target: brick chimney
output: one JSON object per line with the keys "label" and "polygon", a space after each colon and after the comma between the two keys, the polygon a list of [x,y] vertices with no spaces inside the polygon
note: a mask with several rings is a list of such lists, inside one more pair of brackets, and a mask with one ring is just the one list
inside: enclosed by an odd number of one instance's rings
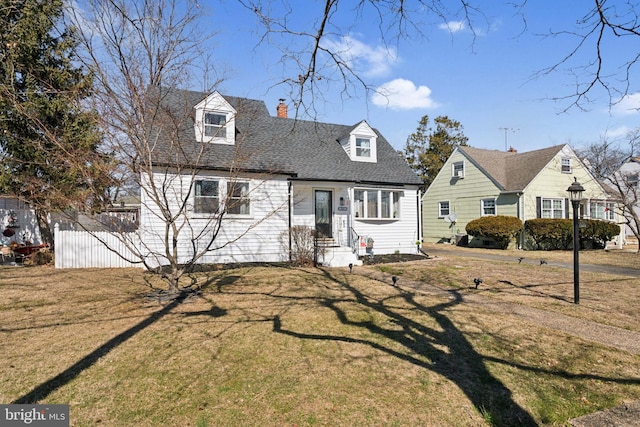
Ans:
{"label": "brick chimney", "polygon": [[277,117],[282,118],[287,118],[288,116],[288,108],[286,104],[285,103],[285,99],[280,98],[277,108]]}
{"label": "brick chimney", "polygon": [[508,150],[507,151],[507,152],[512,153],[517,153],[517,149],[516,149],[512,146],[510,146]]}

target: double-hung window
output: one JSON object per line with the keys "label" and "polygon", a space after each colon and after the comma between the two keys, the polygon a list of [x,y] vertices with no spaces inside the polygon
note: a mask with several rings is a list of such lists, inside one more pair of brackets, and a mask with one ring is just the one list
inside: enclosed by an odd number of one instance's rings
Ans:
{"label": "double-hung window", "polygon": [[450,213],[450,206],[449,201],[440,201],[438,204],[438,216],[439,218],[443,218],[449,215]]}
{"label": "double-hung window", "polygon": [[561,160],[561,172],[564,173],[572,173],[572,159],[568,157],[563,157]]}
{"label": "double-hung window", "polygon": [[228,214],[239,215],[243,215],[247,216],[250,215],[249,182],[227,182],[227,193],[226,210]]}
{"label": "double-hung window", "polygon": [[226,138],[226,115],[224,114],[204,111],[204,137]]}
{"label": "double-hung window", "polygon": [[219,193],[219,181],[215,180],[197,180],[195,183],[194,212],[197,213],[201,213],[214,214],[218,212],[220,206]]}
{"label": "double-hung window", "polygon": [[542,199],[541,204],[541,218],[564,218],[564,211],[565,213],[564,204],[564,199]]}
{"label": "double-hung window", "polygon": [[368,138],[363,138],[357,137],[355,142],[356,152],[356,157],[363,157],[367,158],[371,157],[371,140]]}
{"label": "double-hung window", "polygon": [[481,216],[487,216],[496,215],[496,202],[494,198],[490,198],[492,199],[482,199],[481,202]]}

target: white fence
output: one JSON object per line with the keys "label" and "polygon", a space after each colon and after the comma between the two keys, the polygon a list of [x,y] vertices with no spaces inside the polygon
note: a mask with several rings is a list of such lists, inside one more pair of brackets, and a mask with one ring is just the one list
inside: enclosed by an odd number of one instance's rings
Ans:
{"label": "white fence", "polygon": [[131,245],[139,247],[139,239],[136,233],[128,233],[124,235],[117,235],[107,232],[94,232],[59,230],[56,226],[55,233],[55,268],[111,268],[144,267],[141,263],[134,264],[123,259],[118,253],[129,259],[136,259],[124,243],[123,238]]}

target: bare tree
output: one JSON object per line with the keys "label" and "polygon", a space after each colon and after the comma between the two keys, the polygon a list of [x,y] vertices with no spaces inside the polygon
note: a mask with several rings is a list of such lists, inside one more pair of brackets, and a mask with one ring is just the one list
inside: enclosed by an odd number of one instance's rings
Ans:
{"label": "bare tree", "polygon": [[436,0],[363,0],[356,2],[348,2],[337,0],[326,0],[321,3],[311,21],[300,19],[300,12],[305,11],[305,17],[309,16],[309,5],[300,2],[294,3],[287,0],[237,0],[247,9],[257,17],[260,27],[260,45],[269,44],[280,50],[282,67],[290,73],[274,85],[287,87],[296,108],[296,114],[301,113],[311,117],[316,117],[318,102],[324,100],[323,95],[329,87],[340,87],[342,99],[348,99],[363,90],[368,94],[377,90],[367,80],[362,70],[357,65],[361,59],[352,47],[353,40],[349,39],[349,33],[363,23],[363,16],[373,16],[375,20],[366,22],[367,26],[376,26],[389,57],[394,56],[394,45],[399,41],[407,38],[424,37],[423,30],[436,24],[447,24],[450,20],[458,19],[460,24],[471,30],[475,40],[475,28],[478,21],[488,23],[481,10],[468,0],[458,0],[447,2]]}
{"label": "bare tree", "polygon": [[[454,0],[446,2],[435,0],[362,0],[355,2],[336,0],[326,0],[320,4],[311,20],[305,20],[309,15],[309,6],[287,0],[237,0],[257,17],[260,27],[260,44],[270,44],[281,51],[283,67],[289,74],[275,84],[288,86],[291,98],[303,113],[315,117],[317,101],[322,100],[324,89],[330,86],[342,88],[342,98],[348,98],[363,90],[367,93],[378,90],[369,83],[361,69],[357,68],[358,58],[348,41],[348,35],[360,25],[377,26],[381,42],[390,49],[403,39],[424,38],[429,29],[442,24],[450,28],[463,26],[471,32],[474,44],[478,33],[491,26],[483,11],[481,2],[470,0]],[[556,95],[553,100],[568,101],[567,110],[572,107],[583,108],[603,91],[608,96],[610,105],[621,103],[633,92],[640,58],[636,36],[640,36],[640,21],[637,2],[625,0],[593,0],[589,3],[576,5],[576,18],[573,25],[558,29],[551,28],[535,35],[544,38],[554,38],[566,40],[573,44],[566,54],[532,75],[534,79],[550,74],[565,73],[576,86],[572,92]],[[512,12],[511,18],[522,21],[522,34],[530,34],[533,30],[528,26],[527,11],[536,6],[525,0],[505,2]]]}
{"label": "bare tree", "polygon": [[[610,188],[617,201],[617,215],[624,219],[625,224],[636,238],[640,242],[640,162],[635,155],[640,138],[640,130],[637,129],[628,133],[623,141],[604,137],[599,142],[594,143],[579,151],[578,155],[584,159],[594,176]],[[640,253],[640,243],[639,244],[638,253]]]}
{"label": "bare tree", "polygon": [[[593,0],[592,6],[576,19],[574,27],[557,30],[550,29],[546,36],[567,39],[574,43],[572,48],[558,61],[553,65],[540,71],[538,75],[560,72],[566,72],[575,82],[575,91],[556,97],[557,100],[570,100],[569,108],[573,106],[582,109],[596,97],[601,89],[608,96],[610,105],[614,105],[624,101],[636,84],[634,79],[640,62],[640,52],[637,47],[640,34],[640,19],[637,2],[622,0]],[[521,5],[523,13],[527,2],[523,1]]]}
{"label": "bare tree", "polygon": [[[144,264],[147,269],[160,271],[168,284],[170,294],[176,295],[194,284],[182,285],[180,280],[213,252],[233,243],[268,215],[230,231],[223,228],[223,220],[229,212],[240,208],[251,195],[239,190],[237,177],[246,172],[243,165],[251,153],[243,149],[243,138],[237,139],[224,171],[227,181],[226,191],[217,198],[215,206],[206,206],[207,215],[195,220],[192,215],[198,176],[206,165],[205,156],[212,156],[205,143],[195,144],[194,131],[193,97],[203,94],[178,89],[195,74],[212,76],[216,70],[201,70],[208,54],[202,50],[208,35],[201,31],[208,26],[200,21],[202,15],[196,2],[172,0],[88,0],[81,9],[77,5],[69,11],[69,18],[78,29],[84,50],[84,59],[94,72],[97,84],[95,106],[99,112],[108,150],[119,162],[120,177],[129,185],[119,187],[118,192],[138,191],[145,224],[135,233],[116,233],[120,242],[126,245],[129,254],[118,253],[131,262]],[[250,115],[254,113],[251,105],[236,105],[237,115]],[[281,210],[280,206],[272,206],[271,215]],[[267,179],[254,174],[252,179]],[[117,250],[102,240],[113,251]],[[215,88],[219,81],[211,82]]]}

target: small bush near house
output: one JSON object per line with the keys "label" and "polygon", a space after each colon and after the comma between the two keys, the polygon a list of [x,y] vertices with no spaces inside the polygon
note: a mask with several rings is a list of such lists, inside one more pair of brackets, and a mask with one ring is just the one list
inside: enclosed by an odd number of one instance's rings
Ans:
{"label": "small bush near house", "polygon": [[[555,250],[559,249],[566,250],[572,248],[573,238],[573,219],[532,219],[525,222],[524,228],[527,236],[535,242],[535,249],[542,250]],[[580,228],[580,244],[581,248],[589,247],[592,248],[604,248],[606,242],[611,240],[620,233],[620,227],[616,224],[610,222],[598,220],[583,219],[579,222],[585,226]]]}
{"label": "small bush near house", "polygon": [[527,220],[524,225],[524,229],[528,237],[532,239],[534,243],[534,249],[539,250],[551,250],[568,249],[572,242],[573,231],[572,230],[572,220],[564,219],[559,219],[540,218]]}
{"label": "small bush near house", "polygon": [[523,230],[523,223],[519,218],[511,216],[486,216],[470,221],[466,227],[466,232],[473,237],[480,237],[493,239],[501,249],[506,249],[513,238]]}
{"label": "small bush near house", "polygon": [[[294,226],[290,228],[291,238],[291,249],[292,261],[297,265],[303,266],[306,265],[313,265],[314,259],[314,230],[312,227],[302,226]],[[288,232],[284,232],[282,238],[283,241],[288,240]]]}

